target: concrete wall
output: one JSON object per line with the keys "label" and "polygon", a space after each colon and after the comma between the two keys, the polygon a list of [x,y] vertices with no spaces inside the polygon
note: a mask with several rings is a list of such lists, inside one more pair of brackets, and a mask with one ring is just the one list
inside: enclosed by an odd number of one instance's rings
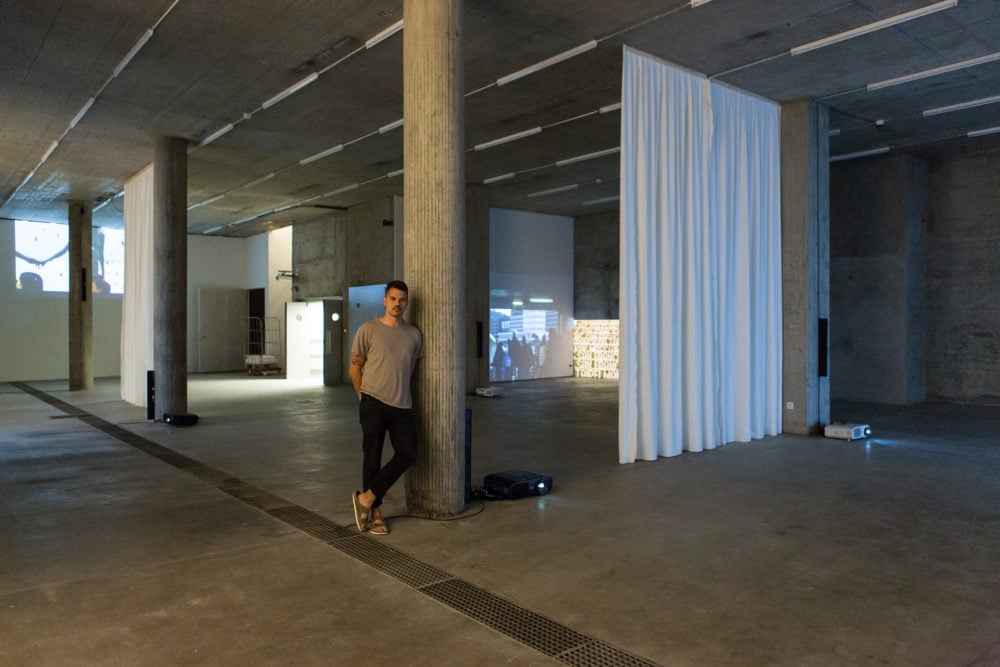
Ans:
{"label": "concrete wall", "polygon": [[929,200],[927,270],[927,393],[929,398],[953,401],[1000,404],[1000,152],[947,159],[932,165],[929,176]]}
{"label": "concrete wall", "polygon": [[[234,288],[247,289],[248,263],[248,243],[246,239],[195,235],[187,235],[188,255],[188,269],[187,302],[188,306],[187,327],[187,360],[188,372],[196,372],[199,367],[199,336],[201,325],[199,319],[198,294],[199,288]],[[245,322],[231,322],[232,326],[245,327]]]}
{"label": "concrete wall", "polygon": [[574,319],[619,319],[619,284],[620,238],[619,215],[617,210],[574,218]]}
{"label": "concrete wall", "polygon": [[385,198],[357,206],[345,212],[334,212],[319,220],[296,224],[292,245],[293,264],[299,275],[294,284],[298,289],[294,295],[295,300],[342,295],[346,297],[348,287],[352,286],[385,283],[395,278],[394,271],[395,254],[393,225],[382,224],[384,220],[393,220],[393,199]]}
{"label": "concrete wall", "polygon": [[902,155],[831,164],[830,178],[830,291],[830,376],[831,398],[891,404],[910,404],[925,400],[924,362],[925,336],[924,292],[926,192],[926,165],[918,158]]}

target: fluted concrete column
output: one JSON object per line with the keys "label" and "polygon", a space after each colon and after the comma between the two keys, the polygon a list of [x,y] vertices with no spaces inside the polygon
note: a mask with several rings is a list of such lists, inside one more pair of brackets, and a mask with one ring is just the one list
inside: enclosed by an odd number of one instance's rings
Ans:
{"label": "fluted concrete column", "polygon": [[407,474],[407,500],[410,513],[438,518],[458,514],[464,507],[464,391],[465,355],[464,210],[463,75],[461,40],[462,22],[462,0],[404,0],[404,248],[405,278],[411,290],[411,320],[424,332],[424,357],[418,366],[415,399],[420,440],[419,459]]}
{"label": "fluted concrete column", "polygon": [[68,206],[69,240],[69,390],[91,389],[93,385],[93,296],[91,287],[92,281],[92,206],[91,202],[71,201]]}
{"label": "fluted concrete column", "polygon": [[489,385],[489,334],[490,330],[489,309],[490,250],[489,207],[488,187],[481,184],[469,184],[466,188],[465,216],[466,280],[466,393],[472,393],[477,387]]}
{"label": "fluted concrete column", "polygon": [[155,419],[159,421],[164,413],[187,413],[187,249],[186,245],[187,169],[187,145],[185,139],[174,137],[162,137],[157,140],[154,161],[154,227],[155,277],[154,335]]}
{"label": "fluted concrete column", "polygon": [[783,344],[783,433],[816,434],[830,420],[829,377],[821,371],[821,361],[828,362],[828,344],[820,334],[820,319],[829,319],[829,169],[828,113],[825,107],[807,99],[781,104],[781,177]]}

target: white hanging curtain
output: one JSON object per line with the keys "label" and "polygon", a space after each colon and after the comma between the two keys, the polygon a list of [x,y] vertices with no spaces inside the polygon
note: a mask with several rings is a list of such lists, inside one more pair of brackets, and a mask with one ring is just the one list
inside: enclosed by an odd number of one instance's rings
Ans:
{"label": "white hanging curtain", "polygon": [[125,182],[124,193],[125,265],[125,283],[122,306],[121,363],[120,379],[122,400],[146,407],[147,370],[153,370],[154,358],[153,339],[154,335],[153,314],[155,293],[153,287],[154,265],[153,241],[154,233],[153,223],[154,181],[153,167],[150,165]]}
{"label": "white hanging curtain", "polygon": [[626,47],[623,66],[622,127],[619,452],[622,463],[714,448],[729,441],[746,441],[780,432],[781,324],[780,282],[779,107],[708,80]]}

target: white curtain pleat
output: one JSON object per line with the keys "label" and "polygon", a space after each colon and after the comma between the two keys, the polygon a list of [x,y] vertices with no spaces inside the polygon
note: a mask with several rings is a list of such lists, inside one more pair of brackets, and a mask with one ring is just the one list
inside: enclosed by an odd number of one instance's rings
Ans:
{"label": "white curtain pleat", "polygon": [[121,361],[121,399],[133,404],[147,406],[147,370],[152,370],[154,361],[153,338],[153,311],[155,294],[153,287],[154,262],[153,243],[153,198],[154,178],[152,164],[125,182],[124,194],[125,260],[125,282],[122,310]]}
{"label": "white curtain pleat", "polygon": [[778,107],[626,48],[623,67],[622,124],[619,454],[622,463],[711,449],[726,442],[744,441],[779,432],[780,424],[780,219],[778,191]]}

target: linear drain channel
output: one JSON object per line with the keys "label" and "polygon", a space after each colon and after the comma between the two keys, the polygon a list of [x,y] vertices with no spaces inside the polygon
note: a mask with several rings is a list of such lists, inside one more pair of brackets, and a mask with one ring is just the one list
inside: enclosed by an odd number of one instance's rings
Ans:
{"label": "linear drain channel", "polygon": [[553,620],[524,608],[358,533],[353,527],[345,527],[285,499],[138,435],[20,382],[9,384],[64,412],[69,417],[75,417],[112,437],[197,478],[249,505],[328,544],[346,554],[416,589],[477,621],[566,664],[581,667],[656,667],[655,663],[649,662],[578,632]]}

